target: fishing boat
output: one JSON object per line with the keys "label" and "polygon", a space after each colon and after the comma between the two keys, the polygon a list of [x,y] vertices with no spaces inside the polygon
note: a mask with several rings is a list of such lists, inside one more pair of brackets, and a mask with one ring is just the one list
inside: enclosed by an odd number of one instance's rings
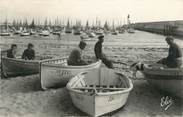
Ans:
{"label": "fishing boat", "polygon": [[82,33],[80,37],[82,41],[88,41],[92,40],[86,33]]}
{"label": "fishing boat", "polygon": [[2,26],[0,26],[1,29],[0,30],[0,36],[10,36],[11,35],[8,23],[7,18]]}
{"label": "fishing boat", "polygon": [[38,34],[41,36],[49,36],[50,34],[51,33],[47,30],[43,30],[44,31],[40,31],[42,32]]}
{"label": "fishing boat", "polygon": [[96,37],[95,33],[91,32],[86,34],[88,35],[88,37],[92,38]]}
{"label": "fishing boat", "polygon": [[30,31],[30,35],[36,35],[37,34],[35,30],[31,29]]}
{"label": "fishing boat", "polygon": [[84,71],[90,71],[88,70],[95,71],[99,71],[99,68],[101,64],[101,61],[98,61],[94,63],[88,65],[80,66],[68,66],[67,63],[67,56],[66,58],[54,59],[42,62],[41,65],[40,73],[41,81],[42,88],[46,90],[46,89],[53,88],[57,88],[67,84],[66,83],[70,80],[71,76],[72,77],[78,73]]}
{"label": "fishing boat", "polygon": [[135,33],[135,32],[134,28],[131,28],[131,27],[126,31],[129,33]]}
{"label": "fishing boat", "polygon": [[72,33],[72,29],[70,25],[69,18],[67,24],[65,28],[65,33]]}
{"label": "fishing boat", "polygon": [[137,65],[142,67],[138,67],[139,69],[144,75],[147,80],[148,83],[153,87],[157,89],[163,93],[166,94],[168,94],[182,98],[183,98],[183,68],[169,68],[163,65],[159,64],[154,64],[150,65],[146,64],[141,64]]}
{"label": "fishing boat", "polygon": [[24,36],[30,36],[30,33],[26,31],[25,32],[21,32],[21,34],[19,35]]}
{"label": "fishing boat", "polygon": [[125,29],[123,28],[122,27],[119,31],[119,34],[124,34],[125,33]]}
{"label": "fishing boat", "polygon": [[80,35],[81,33],[82,32],[78,29],[75,29],[73,32],[74,35]]}
{"label": "fishing boat", "polygon": [[113,22],[113,27],[112,25],[111,35],[117,35],[118,33],[116,30],[115,26],[114,25],[114,20]]}
{"label": "fishing boat", "polygon": [[103,33],[104,35],[103,30],[96,30],[95,33],[95,35],[103,35]]}
{"label": "fishing boat", "polygon": [[21,30],[16,30],[15,29],[14,34],[18,34],[16,35],[21,34]]}
{"label": "fishing boat", "polygon": [[[27,75],[39,73],[40,63],[43,61],[45,61],[40,59],[32,60],[28,60],[18,59],[3,57],[1,57],[2,65],[2,73],[4,77],[18,76]],[[48,58],[43,58],[46,59]]]}
{"label": "fishing boat", "polygon": [[5,32],[1,31],[3,32],[0,32],[0,36],[10,36],[12,34],[9,32],[4,31]]}
{"label": "fishing boat", "polygon": [[96,73],[95,71],[90,71],[86,73],[80,73],[71,79],[66,86],[68,90],[72,100],[73,104],[78,108],[91,116],[100,116],[109,113],[118,109],[122,107],[126,104],[129,94],[133,87],[133,85],[130,79],[126,77],[122,74],[118,72],[111,69],[105,68],[101,68],[101,71]]}
{"label": "fishing boat", "polygon": [[111,35],[117,35],[119,33],[115,30],[112,30],[111,33]]}

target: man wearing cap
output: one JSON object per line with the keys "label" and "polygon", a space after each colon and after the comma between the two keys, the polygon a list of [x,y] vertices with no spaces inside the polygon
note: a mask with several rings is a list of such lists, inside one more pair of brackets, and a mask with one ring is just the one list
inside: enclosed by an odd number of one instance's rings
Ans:
{"label": "man wearing cap", "polygon": [[29,42],[28,47],[26,50],[24,50],[22,57],[22,59],[29,60],[34,60],[35,58],[35,52],[33,48],[34,48],[34,46],[31,42],[30,44]]}
{"label": "man wearing cap", "polygon": [[104,64],[109,68],[113,68],[113,65],[111,61],[107,59],[105,55],[102,51],[102,44],[104,40],[104,36],[102,35],[101,34],[98,38],[98,42],[95,44],[94,50],[96,58],[97,59],[101,59]]}
{"label": "man wearing cap", "polygon": [[167,66],[167,67],[174,68],[180,68],[182,64],[182,52],[180,47],[175,43],[173,38],[172,37],[168,37],[165,39],[167,43],[169,46],[169,52],[167,57],[162,59],[163,60],[158,61],[158,63],[161,63]]}
{"label": "man wearing cap", "polygon": [[11,49],[7,50],[7,57],[10,58],[16,58],[17,45],[16,44],[12,44],[11,47]]}
{"label": "man wearing cap", "polygon": [[87,64],[83,59],[82,61],[82,57],[80,56],[82,56],[82,52],[85,48],[86,47],[86,43],[84,41],[80,41],[79,45],[77,46],[79,47],[73,50],[72,51],[70,54],[68,61],[68,65],[79,66],[83,65],[87,65]]}

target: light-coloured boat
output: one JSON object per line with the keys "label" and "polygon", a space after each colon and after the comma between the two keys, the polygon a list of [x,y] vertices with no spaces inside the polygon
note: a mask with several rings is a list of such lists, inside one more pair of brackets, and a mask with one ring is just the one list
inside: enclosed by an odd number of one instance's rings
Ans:
{"label": "light-coloured boat", "polygon": [[41,36],[49,36],[50,34],[51,33],[47,30],[44,30],[40,33],[38,34]]}
{"label": "light-coloured boat", "polygon": [[126,104],[129,94],[133,87],[133,85],[130,79],[126,77],[122,74],[118,72],[111,69],[105,68],[101,68],[101,72],[91,71],[84,73],[80,73],[71,79],[66,86],[70,94],[73,104],[78,108],[91,116],[100,116],[105,114],[116,110],[122,107]]}
{"label": "light-coloured boat", "polygon": [[129,33],[135,33],[135,32],[134,28],[131,28],[131,27],[126,31]]}
{"label": "light-coloured boat", "polygon": [[87,33],[88,37],[91,38],[92,38],[96,37],[95,33],[91,32]]}
{"label": "light-coloured boat", "polygon": [[60,87],[67,84],[66,83],[70,80],[71,76],[72,77],[78,73],[84,71],[99,71],[99,68],[101,64],[101,61],[98,61],[94,63],[88,65],[80,66],[68,66],[67,63],[67,57],[63,58],[57,59],[54,59],[42,62],[41,65],[40,73],[41,81],[42,88],[46,90],[47,89],[51,88]]}
{"label": "light-coloured boat", "polygon": [[174,96],[177,96],[183,98],[183,68],[168,68],[164,66],[158,66],[155,64],[153,65],[144,65],[143,69],[141,69],[142,73],[146,76],[145,77],[150,85],[156,88],[156,89],[160,89],[162,92],[163,93],[168,93]]}
{"label": "light-coloured boat", "polygon": [[39,73],[40,67],[40,63],[44,61],[45,60],[38,60],[40,59],[32,60],[17,59],[11,58],[3,57],[1,58],[2,66],[2,73],[4,77],[18,76],[27,75]]}
{"label": "light-coloured boat", "polygon": [[21,32],[21,34],[19,35],[24,36],[30,36],[30,33],[28,32]]}
{"label": "light-coloured boat", "polygon": [[1,31],[0,36],[10,36],[12,34],[9,32],[2,32]]}

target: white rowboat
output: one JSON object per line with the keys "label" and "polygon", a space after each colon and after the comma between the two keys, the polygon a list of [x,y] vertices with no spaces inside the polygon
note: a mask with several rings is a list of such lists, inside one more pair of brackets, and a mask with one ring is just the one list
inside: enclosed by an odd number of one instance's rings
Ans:
{"label": "white rowboat", "polygon": [[99,74],[94,71],[90,71],[86,73],[81,73],[71,79],[67,85],[67,88],[69,91],[73,104],[78,108],[84,112],[92,116],[99,116],[116,110],[122,107],[126,104],[129,94],[133,87],[131,80],[120,73],[108,68],[101,68],[101,70]]}
{"label": "white rowboat", "polygon": [[92,71],[99,72],[100,64],[101,66],[101,61],[98,61],[89,65],[79,66],[68,66],[67,63],[67,56],[66,58],[56,59],[54,59],[42,62],[41,65],[40,73],[41,81],[42,88],[46,90],[47,89],[51,88],[60,87],[66,84],[70,79],[71,78],[75,75],[80,72],[87,71]]}

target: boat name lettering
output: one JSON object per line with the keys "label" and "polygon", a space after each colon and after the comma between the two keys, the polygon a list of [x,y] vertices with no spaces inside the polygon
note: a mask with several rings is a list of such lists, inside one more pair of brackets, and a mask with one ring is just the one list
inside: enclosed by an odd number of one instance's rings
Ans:
{"label": "boat name lettering", "polygon": [[68,76],[72,73],[70,71],[66,70],[57,70],[56,73],[57,74],[60,76]]}
{"label": "boat name lettering", "polygon": [[160,105],[163,109],[164,107],[165,112],[173,103],[173,101],[172,97],[166,96],[167,97],[163,97],[162,96]]}

